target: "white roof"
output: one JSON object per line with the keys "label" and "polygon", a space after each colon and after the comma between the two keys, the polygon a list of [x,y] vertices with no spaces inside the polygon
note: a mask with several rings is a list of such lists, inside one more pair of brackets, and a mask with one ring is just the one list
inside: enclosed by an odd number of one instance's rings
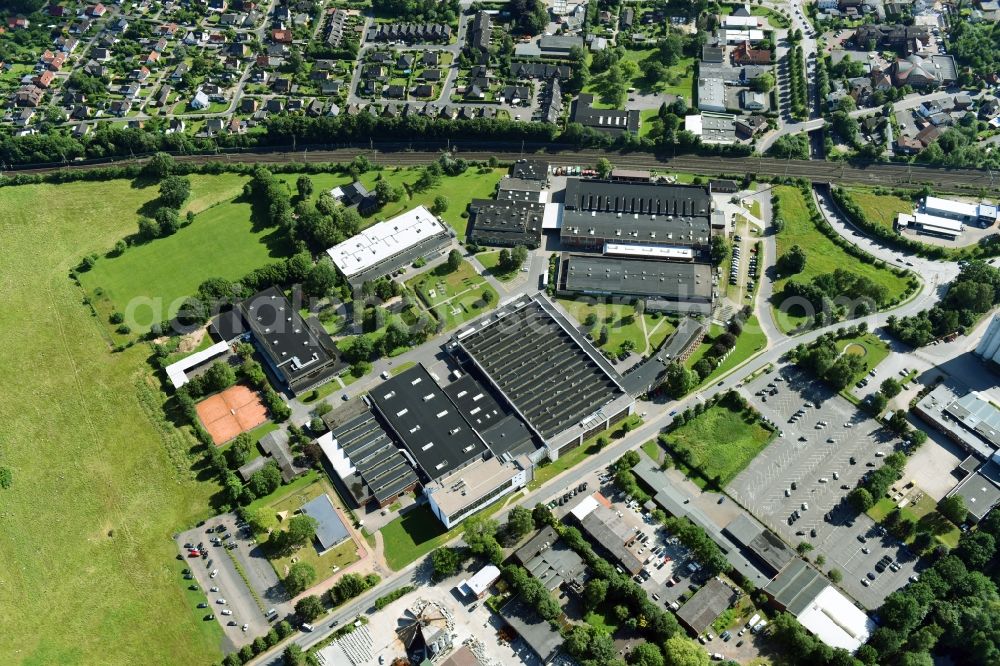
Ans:
{"label": "white roof", "polygon": [[466,580],[460,581],[459,588],[463,593],[478,596],[488,590],[491,585],[498,580],[501,574],[499,568],[491,564],[485,566],[470,578]]}
{"label": "white roof", "polygon": [[932,229],[936,231],[957,235],[964,229],[963,223],[956,220],[919,212],[914,214],[914,223],[922,227]]}
{"label": "white roof", "polygon": [[356,468],[340,446],[331,432],[328,432],[318,438],[317,442],[330,463],[334,470],[341,479],[347,479],[354,473]]}
{"label": "white roof", "polygon": [[419,206],[411,210],[389,220],[375,224],[349,239],[327,250],[327,252],[339,270],[347,277],[351,277],[403,252],[424,240],[435,235],[448,233],[446,227],[425,206]]}
{"label": "white roof", "polygon": [[571,510],[571,514],[579,521],[581,521],[598,507],[599,503],[592,495],[589,495],[582,500]]}
{"label": "white roof", "polygon": [[665,246],[658,246],[638,244],[606,243],[604,247],[604,255],[622,255],[643,258],[657,259],[694,260],[694,252],[692,248]]}
{"label": "white roof", "polygon": [[758,29],[741,30],[727,29],[720,31],[726,42],[731,43],[739,43],[747,41],[752,42],[758,42],[763,41],[764,37],[763,31]]}
{"label": "white roof", "polygon": [[846,597],[832,586],[826,586],[797,618],[802,625],[829,646],[843,648],[852,652],[866,642],[875,627],[875,623]]}
{"label": "white roof", "polygon": [[562,227],[563,215],[563,204],[559,203],[546,203],[544,209],[542,226],[543,230],[552,229],[558,229]]}
{"label": "white roof", "polygon": [[685,130],[697,136],[701,136],[703,131],[702,116],[699,114],[685,116]]}
{"label": "white roof", "polygon": [[749,17],[728,15],[724,18],[724,26],[727,28],[755,28],[759,26],[760,18],[753,16],[747,16]]}
{"label": "white roof", "polygon": [[189,369],[226,352],[229,348],[228,344],[224,341],[215,344],[202,351],[196,352],[175,363],[170,365],[165,368],[168,377],[175,388],[178,388],[187,383],[188,379],[185,373]]}
{"label": "white roof", "polygon": [[925,203],[925,209],[928,213],[941,212],[969,217],[978,217],[979,212],[978,205],[930,196],[927,196]]}

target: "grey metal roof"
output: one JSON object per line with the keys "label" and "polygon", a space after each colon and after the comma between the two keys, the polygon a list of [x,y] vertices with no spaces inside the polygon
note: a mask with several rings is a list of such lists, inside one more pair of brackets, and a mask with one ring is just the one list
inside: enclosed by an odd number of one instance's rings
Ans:
{"label": "grey metal roof", "polygon": [[697,634],[704,632],[736,599],[736,593],[717,578],[712,578],[685,603],[676,613],[679,620]]}
{"label": "grey metal roof", "polygon": [[709,302],[712,295],[711,266],[707,264],[619,258],[593,254],[565,254],[566,266],[564,274],[566,289],[594,294],[616,294],[658,298],[668,300],[689,300]]}
{"label": "grey metal roof", "polygon": [[575,336],[536,300],[530,299],[483,319],[480,325],[459,332],[456,336],[457,343],[540,437],[547,439],[594,413],[623,394],[613,370],[609,371],[592,356]]}
{"label": "grey metal roof", "polygon": [[820,572],[810,566],[803,560],[796,558],[764,588],[764,591],[773,597],[777,603],[793,615],[797,616],[806,609],[812,600],[829,584]]}
{"label": "grey metal roof", "polygon": [[265,453],[275,460],[281,472],[282,478],[287,483],[308,469],[295,465],[295,458],[288,446],[289,437],[285,430],[276,430],[264,435],[258,442]]}
{"label": "grey metal roof", "polygon": [[504,619],[536,654],[544,663],[548,663],[557,653],[563,642],[560,632],[540,616],[535,609],[518,596],[513,599],[500,609],[500,614]]}
{"label": "grey metal roof", "polygon": [[475,199],[469,204],[472,215],[469,231],[469,238],[475,242],[487,245],[514,245],[521,244],[535,247],[540,246],[545,205],[537,202],[537,193],[534,201],[503,199],[496,200],[488,199]]}
{"label": "grey metal roof", "polygon": [[344,479],[355,498],[364,498],[370,494],[381,504],[418,482],[416,473],[370,410],[365,408],[361,413],[341,424],[331,427],[331,433],[354,467],[360,484],[367,488],[353,488],[350,480]]}
{"label": "grey metal roof", "polygon": [[639,558],[627,545],[634,540],[636,533],[623,520],[616,512],[603,505],[599,505],[582,519],[581,525],[597,545],[609,553],[631,574],[637,573],[642,569],[643,563]]}
{"label": "grey metal roof", "polygon": [[535,450],[530,431],[506,406],[497,401],[490,391],[471,375],[466,374],[442,389],[469,423],[484,440],[496,456],[501,457],[508,454],[512,457]]}
{"label": "grey metal roof", "polygon": [[349,537],[349,532],[334,507],[328,495],[325,493],[304,504],[301,508],[301,512],[317,520],[316,538],[324,551],[340,543]]}
{"label": "grey metal roof", "polygon": [[981,398],[977,392],[970,392],[946,406],[945,411],[967,428],[974,431],[995,447],[1000,449],[1000,410],[988,401]]}

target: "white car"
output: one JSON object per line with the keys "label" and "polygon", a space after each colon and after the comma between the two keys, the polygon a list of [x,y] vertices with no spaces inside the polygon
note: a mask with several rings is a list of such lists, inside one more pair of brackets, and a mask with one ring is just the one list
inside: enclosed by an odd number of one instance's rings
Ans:
{"label": "white car", "polygon": [[225,598],[219,598],[218,600],[217,598],[217,603],[220,605],[225,605],[227,602]]}
{"label": "white car", "polygon": [[244,632],[248,631],[248,629],[249,625],[246,623],[242,625],[242,631]]}
{"label": "white car", "polygon": [[229,609],[223,609],[221,612],[221,614],[227,616],[232,615],[232,611]]}
{"label": "white car", "polygon": [[214,586],[210,588],[210,592],[216,593],[219,592],[219,588],[216,586]]}
{"label": "white car", "polygon": [[210,578],[214,578],[213,579],[218,575],[218,569],[214,569],[210,574]]}

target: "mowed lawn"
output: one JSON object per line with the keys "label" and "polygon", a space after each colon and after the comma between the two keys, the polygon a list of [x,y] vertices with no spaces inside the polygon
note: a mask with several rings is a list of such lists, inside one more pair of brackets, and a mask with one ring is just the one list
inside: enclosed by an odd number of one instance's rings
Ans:
{"label": "mowed lawn", "polygon": [[751,424],[746,422],[746,413],[732,411],[728,407],[716,404],[666,436],[673,446],[680,445],[692,451],[694,466],[700,469],[708,480],[719,475],[721,487],[727,485],[772,439],[773,433],[756,422]]}
{"label": "mowed lawn", "polygon": [[[185,297],[193,295],[204,280],[215,277],[237,280],[258,267],[288,255],[290,250],[281,233],[275,229],[254,229],[250,203],[226,200],[197,213],[193,222],[181,228],[173,235],[129,248],[119,257],[101,257],[93,269],[81,275],[81,282],[95,301],[103,315],[109,314],[112,308],[127,315],[131,304],[134,315],[133,332],[145,331],[152,324],[175,315]],[[208,197],[194,188],[192,203]],[[128,217],[135,225],[137,218],[134,212]],[[126,228],[126,234],[135,230]],[[194,187],[202,181],[194,181]]]}
{"label": "mowed lawn", "polygon": [[[776,235],[777,253],[779,257],[795,245],[801,246],[806,253],[806,265],[802,272],[790,277],[785,276],[774,283],[774,306],[780,305],[781,291],[790,278],[800,282],[808,282],[818,275],[830,273],[839,268],[861,275],[887,287],[889,300],[897,298],[906,291],[906,279],[898,276],[890,270],[865,263],[850,255],[817,229],[811,220],[803,193],[795,186],[778,186],[773,189],[780,200],[780,212],[785,224],[781,232]],[[803,323],[805,319],[796,313],[790,314],[776,312],[776,322],[786,333]]]}
{"label": "mowed lawn", "polygon": [[852,200],[860,206],[868,219],[892,230],[898,213],[912,214],[914,207],[912,202],[890,194],[877,194],[870,190],[859,188],[848,188],[847,192]]}
{"label": "mowed lawn", "polygon": [[110,353],[100,325],[81,302],[82,294],[67,274],[85,252],[101,252],[135,228],[135,211],[156,194],[154,189],[133,189],[128,181],[0,187],[0,234],[3,238],[0,279],[7,302],[0,314],[0,342],[8,352],[0,356],[0,374],[7,379],[0,389],[0,464],[13,468],[14,486],[0,492],[3,517],[0,532],[0,604],[6,611],[0,624],[0,660],[5,663],[58,664],[210,663],[221,658],[221,630],[217,622],[203,622],[195,604],[202,599],[187,591],[172,534],[206,516],[214,485],[193,481],[187,452],[193,440],[155,420],[162,399],[155,384],[147,384],[149,348],[141,344],[122,353]]}

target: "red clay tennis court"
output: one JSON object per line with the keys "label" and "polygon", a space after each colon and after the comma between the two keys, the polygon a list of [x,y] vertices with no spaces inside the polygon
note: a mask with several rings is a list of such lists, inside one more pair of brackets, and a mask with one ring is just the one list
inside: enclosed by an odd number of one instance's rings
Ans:
{"label": "red clay tennis court", "polygon": [[197,412],[202,423],[217,446],[224,444],[241,433],[254,428],[267,420],[267,412],[257,393],[244,385],[237,385],[206,399],[196,405]]}

